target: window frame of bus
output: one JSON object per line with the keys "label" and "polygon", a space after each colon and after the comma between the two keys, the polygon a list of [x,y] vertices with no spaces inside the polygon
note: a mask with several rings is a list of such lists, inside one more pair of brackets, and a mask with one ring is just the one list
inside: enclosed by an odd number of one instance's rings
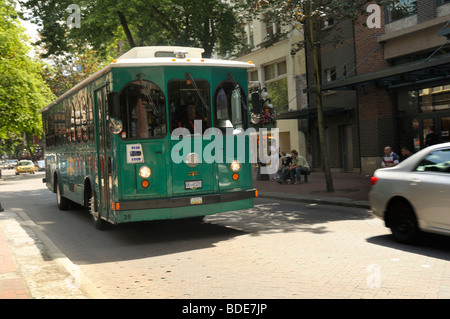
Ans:
{"label": "window frame of bus", "polygon": [[[241,101],[241,107],[240,105],[242,119],[242,123],[241,127],[243,130],[247,130],[249,126],[248,113],[248,103],[247,98],[245,92],[243,88],[238,82],[236,87],[232,81],[228,79],[220,82],[217,86],[214,92],[213,99],[213,111],[215,115],[214,118],[215,127],[219,128],[223,133],[227,133],[227,128],[238,129],[232,121],[233,114],[232,113],[233,109],[232,104],[232,95],[234,91],[238,88],[240,89]],[[218,96],[221,88],[225,93],[227,105],[227,118],[218,118],[219,114],[218,105]],[[220,121],[227,121],[233,125],[231,126],[219,126]],[[228,92],[223,88],[224,84],[229,84]]]}
{"label": "window frame of bus", "polygon": [[[180,101],[182,98],[181,94],[176,106],[172,106],[173,100],[172,101],[173,96],[170,92],[174,92],[177,90],[172,90],[171,85],[173,82],[184,83],[187,85],[193,85],[189,83],[190,79],[184,78],[176,78],[170,79],[167,83],[167,90],[169,109],[169,118],[170,132],[172,132],[176,129],[181,127],[174,124],[183,118],[176,119],[176,115],[183,115],[182,113],[186,112],[186,107],[192,104],[191,102],[181,104]],[[200,91],[205,91],[208,95],[203,97],[207,104],[206,107],[206,112],[205,116],[207,125],[205,128],[202,124],[202,133],[204,134],[207,129],[212,127],[211,109],[210,90],[211,85],[207,79],[193,79],[197,85],[200,81],[200,83],[206,83],[207,87],[204,89],[200,88],[199,87]],[[198,99],[196,103],[194,97],[194,104],[196,107],[196,113],[198,113],[198,108],[204,109],[205,107],[199,96],[197,95]],[[194,86],[188,90],[196,91]],[[189,135],[194,135],[199,133],[189,133]],[[179,89],[178,92],[182,91],[188,89]]]}
{"label": "window frame of bus", "polygon": [[[132,111],[134,107],[130,105],[129,89],[131,85],[142,87],[139,90],[143,89],[141,84],[139,80],[135,80],[131,81],[124,85],[118,94],[119,104],[120,105],[119,110],[120,117],[118,118],[122,121],[123,127],[122,132],[118,134],[122,140],[126,140],[155,139],[159,139],[164,138],[167,134],[167,121],[166,98],[164,92],[157,84],[152,81],[147,80],[143,79],[146,83],[150,83],[152,86],[151,90],[156,91],[160,94],[159,99],[155,106],[160,113],[159,118],[159,125],[164,124],[166,128],[164,133],[162,125],[161,127],[160,125],[161,133],[156,136],[154,134],[154,130],[152,127],[153,133],[147,137],[139,137],[137,133],[135,138],[132,134]],[[147,116],[149,116],[148,110],[147,112]],[[136,103],[138,99],[137,97]],[[137,120],[136,123],[137,126]]]}

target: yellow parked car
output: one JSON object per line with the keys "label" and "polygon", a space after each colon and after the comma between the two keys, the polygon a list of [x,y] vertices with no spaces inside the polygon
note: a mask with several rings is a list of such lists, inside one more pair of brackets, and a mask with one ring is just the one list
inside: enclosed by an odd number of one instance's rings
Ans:
{"label": "yellow parked car", "polygon": [[20,160],[16,166],[15,169],[15,174],[18,175],[21,173],[27,173],[34,174],[35,172],[35,167],[32,161],[30,160]]}

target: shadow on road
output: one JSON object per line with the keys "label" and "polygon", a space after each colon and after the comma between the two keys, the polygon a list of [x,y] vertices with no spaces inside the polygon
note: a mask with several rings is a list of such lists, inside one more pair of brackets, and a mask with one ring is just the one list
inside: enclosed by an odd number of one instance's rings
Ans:
{"label": "shadow on road", "polygon": [[367,242],[377,245],[420,255],[446,260],[450,260],[450,237],[428,233],[422,233],[419,241],[415,244],[404,244],[397,241],[395,239],[392,235],[385,235],[372,237],[367,239]]}
{"label": "shadow on road", "polygon": [[358,209],[312,204],[291,203],[288,207],[285,202],[282,207],[280,203],[265,199],[255,201],[255,208],[243,211],[223,213],[208,217],[207,220],[211,222],[243,230],[254,235],[271,232],[283,232],[302,231],[320,234],[329,232],[326,226],[327,223],[342,220],[360,220],[373,218],[369,212]]}
{"label": "shadow on road", "polygon": [[[22,210],[41,228],[49,239],[70,259],[76,263],[97,263],[144,258],[212,247],[222,241],[226,241],[242,235],[257,236],[266,233],[304,231],[319,234],[329,233],[327,223],[342,220],[360,220],[373,218],[370,213],[363,210],[312,204],[286,203],[281,204],[265,199],[257,199],[253,209],[223,213],[206,217],[204,223],[182,220],[169,220],[124,224],[110,227],[105,231],[99,231],[94,228],[87,210],[79,208],[60,212],[56,206],[55,194],[48,191],[42,181],[42,176],[31,175],[31,180],[25,177],[18,180],[8,179],[7,184],[17,183],[14,190],[0,193],[0,199],[5,209]],[[2,189],[10,189],[3,182]]]}

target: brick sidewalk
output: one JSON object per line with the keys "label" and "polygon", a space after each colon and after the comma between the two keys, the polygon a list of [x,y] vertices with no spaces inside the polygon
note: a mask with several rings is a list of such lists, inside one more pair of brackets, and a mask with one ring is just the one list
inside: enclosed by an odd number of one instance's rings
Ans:
{"label": "brick sidewalk", "polygon": [[308,182],[304,183],[302,178],[302,184],[292,185],[285,183],[281,185],[274,180],[258,180],[254,179],[254,187],[258,190],[261,195],[273,194],[285,195],[291,197],[297,195],[301,197],[336,199],[336,202],[340,198],[352,201],[363,201],[368,203],[368,195],[371,187],[370,180],[370,176],[363,175],[359,173],[332,173],[333,186],[335,191],[332,193],[327,192],[326,185],[325,174],[322,172],[312,172],[308,177]]}
{"label": "brick sidewalk", "polygon": [[0,299],[29,299],[30,297],[29,293],[24,281],[20,276],[16,267],[15,261],[7,244],[7,242],[2,230],[0,230]]}
{"label": "brick sidewalk", "polygon": [[[309,175],[307,183],[302,183],[297,185],[279,184],[274,180],[254,180],[254,187],[258,189],[261,196],[271,197],[277,199],[298,200],[302,201],[309,200],[327,200],[329,204],[341,204],[351,206],[358,203],[368,204],[368,193],[370,190],[370,177],[362,175],[358,173],[332,173],[335,192],[329,194],[326,190],[326,185],[324,173],[320,172],[313,172]],[[31,299],[35,298],[29,290],[25,279],[21,274],[12,249],[9,245],[4,230],[0,226],[0,299]],[[69,296],[79,296],[75,292],[69,291]],[[52,262],[42,261],[45,265]]]}

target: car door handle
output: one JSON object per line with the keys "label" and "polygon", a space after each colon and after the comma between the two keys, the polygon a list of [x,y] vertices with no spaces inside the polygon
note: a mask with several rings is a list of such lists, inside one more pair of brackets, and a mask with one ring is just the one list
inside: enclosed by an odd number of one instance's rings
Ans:
{"label": "car door handle", "polygon": [[410,182],[411,183],[409,184],[413,186],[418,184],[421,183],[421,180],[416,178],[412,178]]}

